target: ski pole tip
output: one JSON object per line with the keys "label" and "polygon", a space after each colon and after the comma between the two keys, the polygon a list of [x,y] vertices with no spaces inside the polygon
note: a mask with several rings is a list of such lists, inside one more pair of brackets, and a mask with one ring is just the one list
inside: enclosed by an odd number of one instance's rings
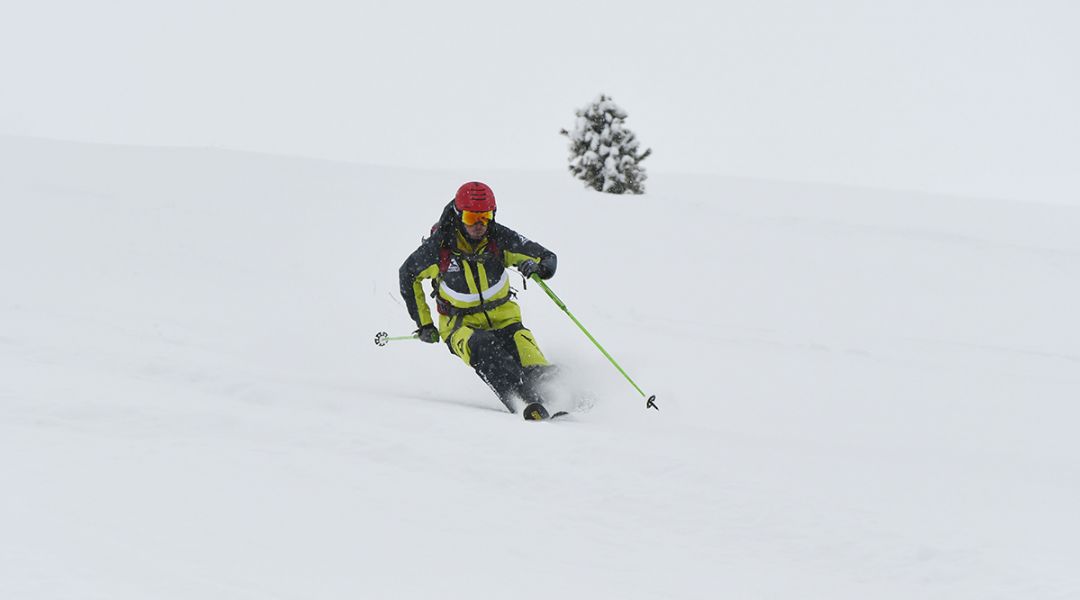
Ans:
{"label": "ski pole tip", "polygon": [[387,332],[378,332],[375,336],[375,344],[378,346],[383,346],[387,345],[388,341],[388,337],[389,337]]}
{"label": "ski pole tip", "polygon": [[646,409],[651,408],[655,409],[659,412],[659,407],[655,403],[656,395],[652,395],[647,399],[646,404]]}

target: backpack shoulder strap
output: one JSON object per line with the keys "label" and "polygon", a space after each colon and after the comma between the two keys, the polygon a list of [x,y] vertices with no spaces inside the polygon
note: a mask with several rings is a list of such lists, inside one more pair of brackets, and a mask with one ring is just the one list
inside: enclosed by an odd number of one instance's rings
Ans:
{"label": "backpack shoulder strap", "polygon": [[451,249],[447,246],[444,245],[440,247],[439,254],[439,268],[440,274],[446,273],[449,267],[451,255]]}

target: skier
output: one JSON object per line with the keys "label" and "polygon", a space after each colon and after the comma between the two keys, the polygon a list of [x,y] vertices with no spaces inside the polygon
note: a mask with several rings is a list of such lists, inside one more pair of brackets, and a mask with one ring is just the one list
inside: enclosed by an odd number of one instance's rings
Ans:
{"label": "skier", "polygon": [[[557,259],[554,253],[495,221],[496,203],[492,189],[484,183],[472,181],[461,185],[453,200],[446,205],[438,223],[432,227],[431,233],[401,266],[399,271],[400,289],[410,316],[418,327],[415,333],[425,343],[434,343],[442,339],[453,353],[474,369],[510,411],[515,412],[515,397],[526,404],[525,417],[531,419],[547,418],[539,388],[544,375],[552,369],[538,346],[532,333],[523,326],[520,309],[510,288],[508,267],[515,267],[526,279],[536,273],[543,279],[550,279],[556,271]],[[434,325],[422,285],[424,279],[433,279],[433,293],[439,315],[438,329]]]}

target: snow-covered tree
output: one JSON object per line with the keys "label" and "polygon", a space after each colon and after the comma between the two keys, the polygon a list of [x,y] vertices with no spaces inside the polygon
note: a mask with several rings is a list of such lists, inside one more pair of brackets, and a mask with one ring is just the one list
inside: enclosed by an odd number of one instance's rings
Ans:
{"label": "snow-covered tree", "polygon": [[587,186],[599,191],[617,194],[631,193],[640,194],[645,192],[643,183],[647,178],[644,168],[638,164],[652,153],[650,148],[638,154],[639,143],[634,134],[623,124],[628,115],[608,96],[601,94],[590,104],[576,111],[577,119],[573,131],[561,130],[561,134],[570,138],[569,170],[576,177],[584,181]]}

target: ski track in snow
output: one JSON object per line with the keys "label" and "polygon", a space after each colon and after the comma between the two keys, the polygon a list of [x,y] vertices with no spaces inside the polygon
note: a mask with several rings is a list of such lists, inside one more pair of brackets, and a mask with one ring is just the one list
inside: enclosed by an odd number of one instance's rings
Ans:
{"label": "ski track in snow", "polygon": [[[1078,598],[1080,473],[1075,425],[1080,394],[1080,279],[1076,278],[1080,211],[1071,208],[816,186],[654,176],[645,197],[611,197],[586,192],[564,174],[421,172],[218,151],[94,146],[0,137],[4,218],[0,225],[0,482],[0,597],[9,598],[642,598]],[[533,424],[505,412],[484,385],[442,346],[399,341],[378,349],[370,342],[375,331],[405,334],[413,328],[396,296],[396,272],[461,180],[490,182],[500,202],[499,220],[557,251],[561,269],[550,285],[647,392],[657,394],[661,412],[652,411],[537,287],[518,293],[526,320],[548,357],[566,367],[559,402],[584,394],[593,406],[561,422]]]}

